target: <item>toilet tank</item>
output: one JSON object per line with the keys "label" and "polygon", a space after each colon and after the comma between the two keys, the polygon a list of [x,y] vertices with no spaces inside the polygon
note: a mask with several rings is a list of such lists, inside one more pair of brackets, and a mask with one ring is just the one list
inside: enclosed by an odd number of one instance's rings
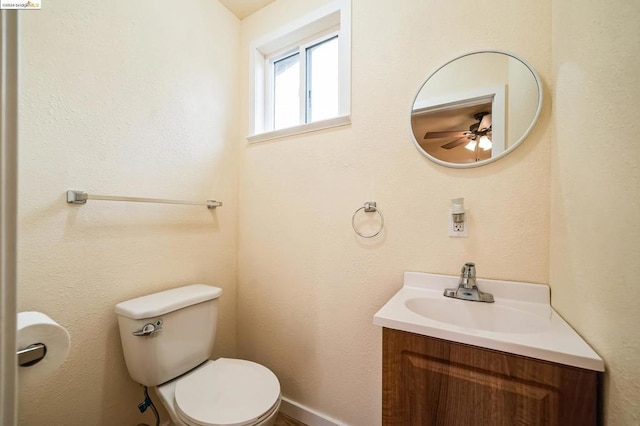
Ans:
{"label": "toilet tank", "polygon": [[[115,308],[118,319],[121,341],[127,368],[131,377],[137,382],[146,386],[156,386],[172,379],[190,370],[208,359],[214,344],[217,322],[218,297],[222,294],[221,288],[200,284],[195,284],[148,295],[119,303]],[[147,332],[155,329],[151,334],[138,336],[132,333],[142,331],[146,325]]]}

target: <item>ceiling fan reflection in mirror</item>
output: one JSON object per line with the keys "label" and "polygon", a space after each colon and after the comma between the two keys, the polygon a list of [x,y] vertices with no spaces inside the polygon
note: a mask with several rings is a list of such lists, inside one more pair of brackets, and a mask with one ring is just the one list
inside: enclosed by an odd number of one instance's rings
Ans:
{"label": "ceiling fan reflection in mirror", "polygon": [[469,150],[475,151],[476,147],[486,151],[491,149],[492,145],[491,137],[492,125],[492,114],[488,112],[480,112],[473,115],[476,122],[471,125],[468,130],[429,132],[425,133],[424,140],[430,139],[455,138],[454,140],[441,145],[441,148],[448,149],[452,149],[462,145]]}

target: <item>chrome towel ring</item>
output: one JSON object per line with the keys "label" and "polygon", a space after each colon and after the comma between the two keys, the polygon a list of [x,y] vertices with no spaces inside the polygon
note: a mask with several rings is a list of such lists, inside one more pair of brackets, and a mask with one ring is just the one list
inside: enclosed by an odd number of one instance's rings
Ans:
{"label": "chrome towel ring", "polygon": [[[352,217],[352,226],[355,232],[360,236],[364,238],[371,238],[376,236],[382,231],[384,224],[384,218],[381,212],[377,207],[376,202],[365,202],[364,206],[357,209],[354,213]],[[380,224],[379,229],[375,233],[367,235],[360,232],[357,228],[355,221],[356,215],[362,210],[367,213],[372,213],[374,212],[378,214],[380,218]]]}

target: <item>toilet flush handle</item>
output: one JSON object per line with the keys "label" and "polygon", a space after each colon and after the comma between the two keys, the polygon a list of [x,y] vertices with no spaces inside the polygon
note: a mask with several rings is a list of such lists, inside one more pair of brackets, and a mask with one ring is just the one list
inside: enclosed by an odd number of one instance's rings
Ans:
{"label": "toilet flush handle", "polygon": [[132,332],[133,336],[148,336],[152,335],[157,332],[162,330],[162,320],[158,320],[154,323],[148,323],[143,326],[140,330]]}

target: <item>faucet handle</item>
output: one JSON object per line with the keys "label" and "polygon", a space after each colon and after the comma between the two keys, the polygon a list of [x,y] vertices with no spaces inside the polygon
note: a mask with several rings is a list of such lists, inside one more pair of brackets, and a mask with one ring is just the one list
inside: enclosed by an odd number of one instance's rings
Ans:
{"label": "faucet handle", "polygon": [[461,273],[463,278],[475,278],[476,273],[475,268],[475,263],[469,262],[467,262],[462,268]]}
{"label": "faucet handle", "polygon": [[468,262],[462,267],[460,279],[459,286],[463,286],[466,289],[476,287],[476,276],[475,263]]}

